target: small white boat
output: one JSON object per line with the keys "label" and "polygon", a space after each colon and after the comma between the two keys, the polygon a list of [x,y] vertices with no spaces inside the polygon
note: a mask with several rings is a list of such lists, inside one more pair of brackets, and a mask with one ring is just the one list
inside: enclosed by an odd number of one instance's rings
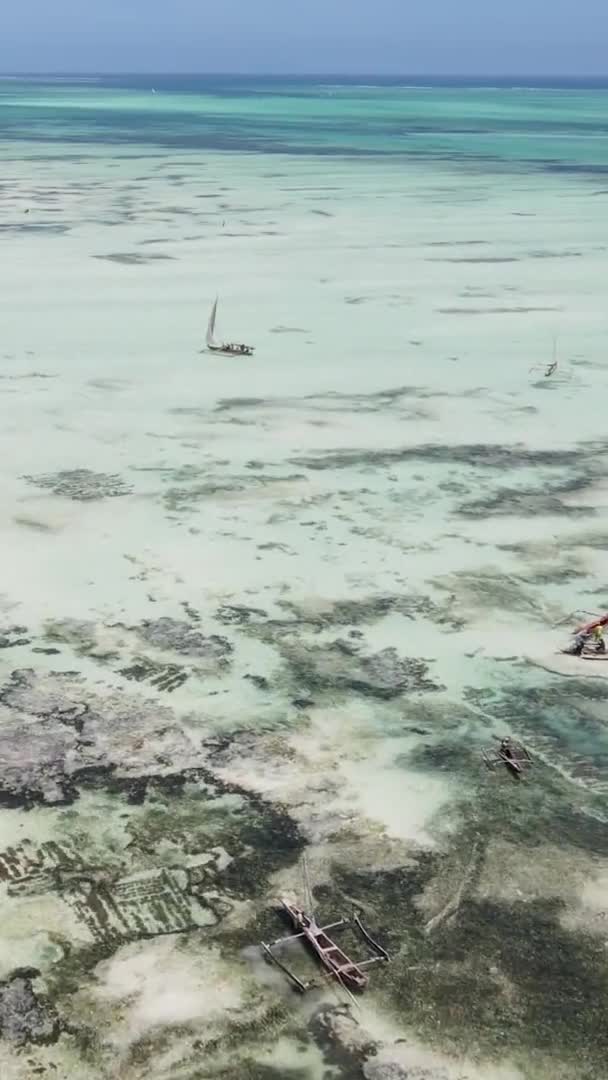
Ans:
{"label": "small white boat", "polygon": [[232,356],[249,356],[253,355],[254,347],[244,344],[228,343],[220,343],[216,341],[214,337],[218,303],[218,298],[216,298],[212,308],[209,320],[206,337],[206,344],[208,349],[212,352],[216,352]]}

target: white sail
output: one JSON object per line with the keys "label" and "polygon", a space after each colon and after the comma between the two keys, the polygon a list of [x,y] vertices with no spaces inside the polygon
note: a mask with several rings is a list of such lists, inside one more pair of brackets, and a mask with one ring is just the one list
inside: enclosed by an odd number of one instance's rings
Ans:
{"label": "white sail", "polygon": [[207,330],[206,341],[208,347],[212,347],[215,343],[214,338],[215,326],[218,302],[218,298],[216,298],[213,305],[210,316]]}

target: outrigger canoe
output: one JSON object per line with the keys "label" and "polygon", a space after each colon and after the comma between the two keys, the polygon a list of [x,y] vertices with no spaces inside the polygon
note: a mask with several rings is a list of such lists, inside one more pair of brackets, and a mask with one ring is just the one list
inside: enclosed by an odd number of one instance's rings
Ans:
{"label": "outrigger canoe", "polygon": [[343,950],[336,945],[326,933],[326,928],[318,926],[314,918],[286,900],[281,900],[282,907],[289,916],[296,931],[300,933],[318,956],[324,967],[341,982],[352,990],[361,991],[367,986],[368,977],[358,964],[352,961]]}
{"label": "outrigger canoe", "polygon": [[595,642],[591,640],[594,631],[608,626],[608,612],[578,627],[573,631],[574,643],[571,648],[564,650],[565,653],[574,655],[583,660],[596,660],[603,661],[608,660],[608,652],[603,643],[602,634]]}
{"label": "outrigger canoe", "polygon": [[[326,926],[318,926],[314,915],[309,915],[293,903],[282,899],[281,906],[290,919],[296,932],[271,943],[262,942],[261,946],[268,959],[281,969],[300,992],[304,993],[315,986],[315,982],[304,982],[281,960],[275,955],[275,949],[297,940],[304,940],[314,952],[327,972],[337,980],[352,998],[352,992],[365,990],[369,977],[364,969],[380,962],[388,962],[390,958],[387,952],[370,934],[355,913],[351,919],[343,918]],[[359,961],[353,961],[329,936],[328,931],[350,926],[356,930],[370,950],[371,956]]]}
{"label": "outrigger canoe", "polygon": [[488,768],[492,770],[499,765],[503,765],[518,780],[523,774],[524,769],[532,765],[532,760],[526,748],[511,738],[505,737],[496,750],[483,750],[483,758]]}

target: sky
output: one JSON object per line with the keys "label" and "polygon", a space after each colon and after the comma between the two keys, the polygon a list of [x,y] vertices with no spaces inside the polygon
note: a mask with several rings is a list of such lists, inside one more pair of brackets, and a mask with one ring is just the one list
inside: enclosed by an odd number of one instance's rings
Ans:
{"label": "sky", "polygon": [[170,72],[386,74],[573,74],[608,75],[608,0],[0,0],[0,73],[24,72],[103,73]]}

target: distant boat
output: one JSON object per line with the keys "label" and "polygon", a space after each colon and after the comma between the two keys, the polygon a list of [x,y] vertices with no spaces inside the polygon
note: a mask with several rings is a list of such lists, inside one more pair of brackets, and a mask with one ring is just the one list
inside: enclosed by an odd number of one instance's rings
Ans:
{"label": "distant boat", "polygon": [[557,341],[554,337],[553,344],[553,356],[552,360],[546,367],[544,373],[544,377],[549,377],[554,374],[558,367],[557,350]]}
{"label": "distant boat", "polygon": [[533,383],[536,386],[542,385],[542,379],[551,377],[559,372],[556,381],[560,381],[561,370],[558,372],[559,366],[557,352],[557,339],[553,338],[553,353],[552,360],[543,364],[536,364],[531,367],[529,373],[536,379],[541,381]]}
{"label": "distant boat", "polygon": [[218,298],[216,298],[212,307],[207,330],[206,339],[207,348],[211,351],[233,356],[253,356],[254,348],[245,344],[227,343],[220,343],[216,342],[214,337],[218,303]]}

